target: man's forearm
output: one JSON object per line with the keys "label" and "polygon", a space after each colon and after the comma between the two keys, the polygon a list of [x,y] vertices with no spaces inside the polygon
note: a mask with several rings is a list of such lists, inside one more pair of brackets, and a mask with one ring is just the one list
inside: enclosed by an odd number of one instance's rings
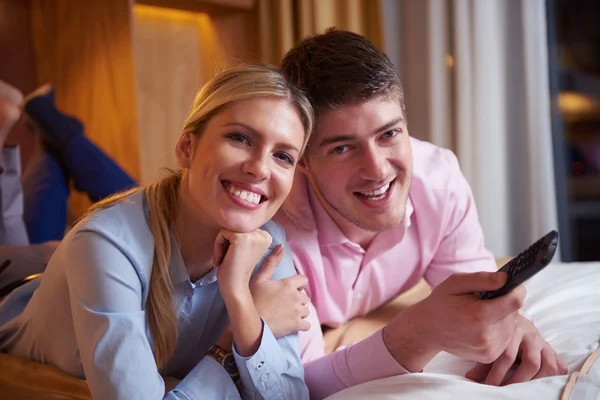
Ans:
{"label": "man's forearm", "polygon": [[431,289],[424,279],[410,289],[402,293],[388,302],[364,316],[354,318],[345,324],[337,328],[332,329],[324,333],[326,345],[326,353],[334,352],[339,346],[345,346],[365,339],[391,322],[397,315],[408,307],[418,302],[426,297],[431,293]]}
{"label": "man's forearm", "polygon": [[391,376],[409,373],[401,365],[397,363],[384,344],[381,329],[364,340],[305,364],[305,379],[312,399],[321,399],[346,388],[362,383]]}

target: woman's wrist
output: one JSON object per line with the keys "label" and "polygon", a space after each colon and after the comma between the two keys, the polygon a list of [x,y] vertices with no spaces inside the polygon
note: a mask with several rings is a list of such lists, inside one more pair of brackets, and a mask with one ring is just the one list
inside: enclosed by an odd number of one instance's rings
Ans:
{"label": "woman's wrist", "polygon": [[231,330],[230,325],[226,326],[215,344],[221,348],[227,350],[231,350],[233,346],[233,334]]}
{"label": "woman's wrist", "polygon": [[251,297],[247,298],[240,295],[226,301],[226,305],[229,317],[231,330],[236,351],[243,357],[248,357],[253,355],[259,348],[262,336],[262,322],[258,314]]}

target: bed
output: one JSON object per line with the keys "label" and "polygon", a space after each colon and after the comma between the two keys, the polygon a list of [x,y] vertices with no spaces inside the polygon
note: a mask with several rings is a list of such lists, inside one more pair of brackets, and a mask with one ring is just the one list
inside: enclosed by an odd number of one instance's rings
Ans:
{"label": "bed", "polygon": [[526,283],[527,296],[523,309],[533,320],[542,334],[555,349],[570,369],[567,375],[539,379],[529,382],[500,387],[487,386],[467,380],[463,375],[475,364],[442,352],[425,368],[423,373],[392,377],[361,384],[330,396],[328,400],[373,398],[380,399],[409,399],[413,400],[436,399],[487,399],[491,400],[522,399],[534,399],[543,400],[558,399],[585,400],[600,399],[600,361],[595,362],[600,352],[596,351],[600,341],[600,262],[584,263],[553,263]]}

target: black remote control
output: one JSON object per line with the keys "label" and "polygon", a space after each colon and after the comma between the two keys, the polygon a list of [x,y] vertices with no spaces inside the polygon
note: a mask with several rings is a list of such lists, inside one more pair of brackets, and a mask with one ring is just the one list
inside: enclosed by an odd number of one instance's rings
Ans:
{"label": "black remote control", "polygon": [[514,258],[506,264],[499,270],[508,274],[508,279],[504,286],[499,289],[492,291],[485,291],[480,293],[481,299],[492,299],[507,294],[546,267],[552,259],[556,251],[559,237],[558,232],[553,230],[537,241],[527,249]]}

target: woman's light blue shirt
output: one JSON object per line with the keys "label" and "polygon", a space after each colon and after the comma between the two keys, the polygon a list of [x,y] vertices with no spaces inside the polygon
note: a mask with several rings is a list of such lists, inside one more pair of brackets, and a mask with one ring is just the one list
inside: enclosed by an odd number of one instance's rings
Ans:
{"label": "woman's light blue shirt", "polygon": [[[179,314],[178,340],[175,353],[160,375],[156,367],[146,315],[148,291],[155,243],[150,230],[144,193],[140,191],[130,196],[126,201],[90,215],[69,232],[52,257],[41,280],[31,282],[15,291],[0,304],[0,351],[6,352],[53,365],[74,376],[87,379],[92,395],[96,399],[207,399],[240,398],[238,390],[223,367],[205,353],[215,342],[228,322],[227,312],[219,291],[215,269],[196,282],[190,281],[177,243],[173,241],[170,271],[176,294]],[[276,339],[265,323],[258,351],[252,357],[242,357],[233,351],[241,377],[242,397],[252,399],[309,399],[304,379],[297,333]],[[286,247],[284,258],[272,277],[277,280],[295,274],[293,263]],[[285,243],[284,231],[272,221],[261,227],[273,236],[272,250],[278,243]],[[182,379],[176,388],[165,395],[162,375]]]}

